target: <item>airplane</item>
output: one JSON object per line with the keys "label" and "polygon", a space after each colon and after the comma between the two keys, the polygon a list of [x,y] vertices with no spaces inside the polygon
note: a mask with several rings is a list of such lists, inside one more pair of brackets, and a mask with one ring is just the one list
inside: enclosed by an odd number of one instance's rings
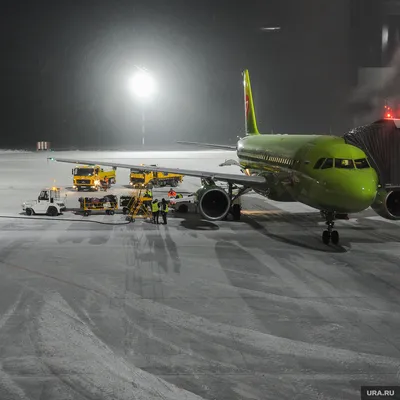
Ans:
{"label": "airplane", "polygon": [[[326,221],[327,229],[322,232],[322,242],[328,245],[331,241],[336,246],[339,242],[339,233],[334,228],[335,219],[339,219],[341,215],[360,212],[371,206],[377,194],[378,186],[378,174],[371,166],[364,151],[355,146],[345,143],[343,138],[331,135],[301,134],[260,134],[258,129],[250,81],[249,70],[242,72],[244,89],[245,136],[239,139],[236,146],[206,144],[196,144],[223,149],[236,151],[239,162],[232,160],[227,165],[237,164],[241,169],[241,174],[158,167],[150,167],[155,171],[175,173],[201,178],[202,186],[195,195],[202,218],[214,221],[223,220],[230,211],[235,215],[239,212],[234,202],[238,197],[252,190],[274,201],[289,202],[299,202],[319,210]],[[98,164],[118,168],[143,169],[142,165],[125,164],[99,160],[81,160],[50,157],[53,161],[78,164]],[[228,182],[227,191],[215,182]],[[234,187],[239,189],[237,193],[232,192]]]}

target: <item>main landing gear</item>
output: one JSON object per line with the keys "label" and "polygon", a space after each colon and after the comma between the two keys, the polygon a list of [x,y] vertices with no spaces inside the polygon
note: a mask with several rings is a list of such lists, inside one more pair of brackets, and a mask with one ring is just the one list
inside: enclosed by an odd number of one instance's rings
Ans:
{"label": "main landing gear", "polygon": [[327,230],[324,230],[322,234],[322,239],[324,244],[329,244],[330,240],[336,246],[339,242],[339,233],[335,230],[333,230],[334,224],[335,215],[332,211],[327,213],[323,213],[326,215],[324,215],[326,219]]}

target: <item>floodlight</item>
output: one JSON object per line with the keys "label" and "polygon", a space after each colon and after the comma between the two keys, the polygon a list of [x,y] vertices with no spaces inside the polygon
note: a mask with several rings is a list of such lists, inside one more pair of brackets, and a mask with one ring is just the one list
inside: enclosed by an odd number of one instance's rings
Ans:
{"label": "floodlight", "polygon": [[155,82],[153,78],[150,74],[146,72],[141,70],[136,73],[129,81],[129,87],[132,92],[138,97],[142,99],[148,99],[152,97],[156,91],[156,86]]}

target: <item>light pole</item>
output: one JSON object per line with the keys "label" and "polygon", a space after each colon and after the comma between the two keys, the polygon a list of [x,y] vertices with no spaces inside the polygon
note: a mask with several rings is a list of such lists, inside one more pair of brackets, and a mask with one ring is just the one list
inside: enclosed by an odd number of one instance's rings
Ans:
{"label": "light pole", "polygon": [[142,104],[142,146],[144,146],[145,142],[145,114],[144,107]]}
{"label": "light pole", "polygon": [[145,69],[137,67],[139,71],[129,80],[129,87],[133,94],[138,98],[141,103],[142,125],[142,147],[145,143],[145,106],[151,99],[154,95],[156,91],[156,85],[154,80],[152,76]]}

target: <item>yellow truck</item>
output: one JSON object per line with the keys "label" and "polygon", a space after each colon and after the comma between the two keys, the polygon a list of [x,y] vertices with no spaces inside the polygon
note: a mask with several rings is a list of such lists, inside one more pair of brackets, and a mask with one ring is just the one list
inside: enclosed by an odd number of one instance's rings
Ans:
{"label": "yellow truck", "polygon": [[148,187],[150,188],[155,187],[165,187],[163,186],[177,187],[181,183],[183,179],[183,175],[179,174],[168,173],[152,171],[144,170],[131,170],[130,175],[130,185],[135,188]]}
{"label": "yellow truck", "polygon": [[77,166],[72,170],[73,180],[73,188],[79,191],[84,190],[97,191],[101,189],[103,180],[108,177],[109,185],[116,183],[116,167],[111,170],[105,170],[98,165],[87,166]]}

